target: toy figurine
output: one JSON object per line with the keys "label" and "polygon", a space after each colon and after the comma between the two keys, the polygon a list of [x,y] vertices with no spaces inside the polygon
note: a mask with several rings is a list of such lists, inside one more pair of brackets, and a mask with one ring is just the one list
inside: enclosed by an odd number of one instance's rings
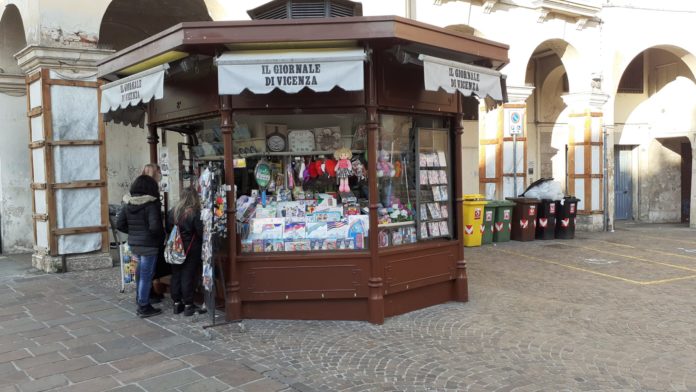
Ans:
{"label": "toy figurine", "polygon": [[395,173],[394,165],[390,161],[390,154],[385,150],[380,150],[379,152],[377,166],[377,177],[394,177]]}
{"label": "toy figurine", "polygon": [[336,175],[339,180],[339,192],[350,192],[350,189],[348,179],[353,173],[352,164],[350,160],[352,157],[352,153],[350,149],[346,148],[341,148],[334,151],[334,156],[338,162],[336,166]]}

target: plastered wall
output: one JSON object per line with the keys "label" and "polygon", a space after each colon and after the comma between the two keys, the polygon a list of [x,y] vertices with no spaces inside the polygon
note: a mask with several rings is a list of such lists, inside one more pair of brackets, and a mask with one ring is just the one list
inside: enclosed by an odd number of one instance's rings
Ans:
{"label": "plastered wall", "polygon": [[640,164],[638,214],[640,220],[657,223],[664,222],[679,222],[681,215],[681,157],[680,153],[681,143],[687,140],[680,138],[669,138],[671,139],[653,140],[639,147],[639,166]]}

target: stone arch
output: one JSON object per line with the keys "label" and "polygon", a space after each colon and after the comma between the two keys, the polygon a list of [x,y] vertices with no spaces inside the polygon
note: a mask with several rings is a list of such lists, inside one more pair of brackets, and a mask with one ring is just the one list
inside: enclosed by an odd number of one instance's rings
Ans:
{"label": "stone arch", "polygon": [[527,100],[528,134],[531,142],[528,146],[531,155],[538,164],[536,175],[540,177],[553,177],[562,182],[566,175],[565,168],[565,146],[567,142],[567,107],[561,96],[572,91],[583,91],[583,80],[588,84],[584,90],[590,90],[589,82],[586,72],[582,70],[581,61],[578,51],[566,41],[559,39],[550,39],[542,42],[531,50],[528,55],[528,60],[525,71],[524,82],[527,86],[534,86],[534,90]]}
{"label": "stone arch", "polygon": [[[620,60],[617,70],[609,87],[615,96],[614,107],[616,131],[619,136],[615,143],[620,144],[636,145],[644,143],[655,137],[688,136],[696,131],[696,57],[684,49],[670,45],[657,45],[646,48],[630,57]],[[621,85],[622,80],[627,72],[637,72],[629,66],[632,62],[640,59],[644,60],[640,69],[642,82],[640,91],[626,91],[626,86]]]}
{"label": "stone arch", "polygon": [[0,73],[15,74],[23,74],[14,56],[18,52],[27,45],[23,20],[19,10],[15,5],[10,4],[6,6],[0,20]]}
{"label": "stone arch", "polygon": [[652,49],[657,50],[663,50],[673,55],[686,65],[690,71],[692,75],[696,75],[696,56],[687,50],[675,45],[667,44],[656,44],[643,47],[642,49],[637,49],[619,56],[616,65],[613,67],[614,71],[611,79],[612,81],[612,86],[608,86],[608,91],[617,92],[622,75],[623,75],[631,62],[638,56]]}
{"label": "stone arch", "polygon": [[556,56],[566,71],[569,91],[574,92],[590,90],[590,80],[588,70],[583,68],[583,61],[580,54],[576,48],[565,40],[559,39],[549,39],[538,44],[531,52],[528,56],[529,60],[527,66],[527,76],[529,70],[530,62],[541,57]]}
{"label": "stone arch", "polygon": [[194,21],[212,21],[206,1],[202,0],[113,0],[109,5],[104,13],[99,30],[99,47],[107,49],[120,50],[181,22]]}

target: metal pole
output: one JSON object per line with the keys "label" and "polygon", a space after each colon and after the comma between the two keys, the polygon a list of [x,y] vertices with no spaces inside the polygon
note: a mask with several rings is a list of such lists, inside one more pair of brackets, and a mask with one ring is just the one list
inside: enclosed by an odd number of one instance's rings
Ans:
{"label": "metal pole", "polygon": [[516,133],[514,133],[513,136],[513,193],[514,191],[513,197],[518,197],[517,188],[516,176],[517,172],[517,164],[516,159],[517,161],[516,155],[517,157],[516,150]]}

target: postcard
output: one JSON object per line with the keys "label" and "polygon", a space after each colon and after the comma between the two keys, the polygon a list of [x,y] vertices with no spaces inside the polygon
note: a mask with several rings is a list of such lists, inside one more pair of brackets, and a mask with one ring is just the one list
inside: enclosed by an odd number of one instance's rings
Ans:
{"label": "postcard", "polygon": [[423,168],[428,166],[427,158],[427,154],[423,153],[422,153],[420,154],[419,155],[419,165],[422,169]]}
{"label": "postcard", "polygon": [[440,233],[442,236],[449,236],[448,223],[447,221],[440,221],[439,223],[439,227]]}
{"label": "postcard", "polygon": [[287,223],[286,221],[284,229],[284,239],[304,239],[306,236],[306,222],[297,222]]}
{"label": "postcard", "polygon": [[422,170],[419,172],[420,184],[421,185],[428,185],[429,183],[428,175],[428,171],[426,170]]}
{"label": "postcard", "polygon": [[420,219],[423,220],[427,220],[428,218],[427,209],[426,204],[421,204],[420,207]]}
{"label": "postcard", "polygon": [[432,185],[436,184],[440,184],[440,178],[437,170],[430,170],[426,173],[428,173],[429,184],[433,184]]}
{"label": "postcard", "polygon": [[252,219],[251,226],[251,235],[252,239],[282,239],[284,230],[285,220],[282,218],[264,218],[258,219]]}
{"label": "postcard", "polygon": [[446,204],[442,204],[441,206],[440,204],[440,209],[441,217],[444,218],[448,218],[449,214],[448,213],[448,207]]}
{"label": "postcard", "polygon": [[429,230],[430,234],[432,237],[436,237],[440,236],[439,222],[429,222],[428,225]]}
{"label": "postcard", "polygon": [[340,220],[338,221],[326,222],[327,234],[327,238],[333,239],[346,238],[348,235],[348,228],[349,230],[348,220]]}
{"label": "postcard", "polygon": [[427,224],[426,222],[421,222],[420,225],[420,238],[424,239],[429,237],[428,233]]}
{"label": "postcard", "polygon": [[439,184],[447,184],[448,182],[447,178],[447,174],[445,170],[440,170],[438,171],[439,177]]}
{"label": "postcard", "polygon": [[438,203],[428,203],[428,208],[430,212],[431,217],[434,219],[441,219],[442,217],[441,215],[441,211]]}
{"label": "postcard", "polygon": [[437,153],[439,164],[439,166],[446,167],[447,165],[447,161],[446,156],[444,151],[438,151]]}
{"label": "postcard", "polygon": [[306,230],[305,234],[306,238],[313,239],[324,239],[328,238],[327,226],[327,222],[307,222],[305,230]]}

